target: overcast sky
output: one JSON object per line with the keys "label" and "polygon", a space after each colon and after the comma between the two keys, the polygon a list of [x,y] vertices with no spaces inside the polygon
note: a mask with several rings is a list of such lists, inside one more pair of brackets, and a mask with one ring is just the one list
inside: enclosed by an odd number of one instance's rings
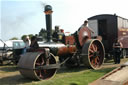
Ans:
{"label": "overcast sky", "polygon": [[70,32],[72,33],[76,31],[83,22],[83,21],[92,16],[100,14],[113,14],[115,13],[120,16],[126,18],[128,18],[127,5],[127,0],[0,0],[0,8],[1,6],[0,12],[1,10],[0,19],[1,19],[0,26],[1,31],[0,32],[0,38],[4,39],[2,40],[7,40],[13,37],[18,37],[19,39],[22,35],[27,34],[38,34],[41,28],[46,28],[45,21],[44,7],[43,9],[44,4],[47,5],[47,4],[52,6],[53,10],[52,19],[53,24],[52,26],[53,30],[55,25],[59,25],[60,27],[61,28],[65,30],[65,32]]}

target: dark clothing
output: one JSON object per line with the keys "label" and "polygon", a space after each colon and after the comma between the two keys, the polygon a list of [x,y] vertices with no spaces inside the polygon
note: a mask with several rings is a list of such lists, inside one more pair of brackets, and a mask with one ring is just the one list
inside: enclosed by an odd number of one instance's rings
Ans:
{"label": "dark clothing", "polygon": [[33,49],[38,49],[39,47],[39,46],[37,42],[37,37],[35,36],[34,35],[31,39],[31,43],[30,48]]}
{"label": "dark clothing", "polygon": [[39,46],[37,42],[35,42],[35,43],[30,45],[30,48],[37,49],[39,48]]}
{"label": "dark clothing", "polygon": [[54,32],[52,36],[53,37],[53,41],[56,42],[58,41],[58,35],[59,37],[58,32]]}
{"label": "dark clothing", "polygon": [[56,42],[58,42],[59,41],[64,43],[65,41],[65,37],[64,33],[58,32],[54,32],[52,36],[53,37],[53,41]]}
{"label": "dark clothing", "polygon": [[115,64],[119,64],[120,62],[120,58],[121,52],[120,52],[115,49],[114,56],[114,60]]}
{"label": "dark clothing", "polygon": [[119,64],[120,63],[120,59],[121,53],[120,43],[115,43],[114,46],[114,60],[115,64]]}

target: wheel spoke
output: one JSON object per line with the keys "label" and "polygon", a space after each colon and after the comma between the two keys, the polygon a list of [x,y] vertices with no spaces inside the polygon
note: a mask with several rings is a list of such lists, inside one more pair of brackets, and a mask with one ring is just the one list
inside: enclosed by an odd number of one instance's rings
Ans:
{"label": "wheel spoke", "polygon": [[99,56],[97,56],[97,59],[100,60]]}
{"label": "wheel spoke", "polygon": [[37,66],[40,66],[41,64],[39,59],[38,58],[35,65]]}
{"label": "wheel spoke", "polygon": [[91,49],[89,49],[89,52],[93,53],[94,51]]}
{"label": "wheel spoke", "polygon": [[91,45],[93,50],[94,52],[95,50],[94,44]]}
{"label": "wheel spoke", "polygon": [[93,60],[92,58],[91,63],[93,66]]}
{"label": "wheel spoke", "polygon": [[90,54],[89,57],[92,57],[93,55],[94,54]]}
{"label": "wheel spoke", "polygon": [[40,63],[37,62],[35,65],[38,66],[40,66]]}
{"label": "wheel spoke", "polygon": [[45,63],[43,56],[42,59],[41,65],[44,65]]}
{"label": "wheel spoke", "polygon": [[39,77],[42,78],[43,78],[41,70],[39,70]]}
{"label": "wheel spoke", "polygon": [[49,65],[49,59],[46,60],[46,65]]}
{"label": "wheel spoke", "polygon": [[99,56],[95,57],[97,58],[97,62],[99,65],[100,60]]}
{"label": "wheel spoke", "polygon": [[43,77],[41,73],[41,70],[36,70],[37,75],[41,78],[42,77]]}
{"label": "wheel spoke", "polygon": [[97,65],[97,58],[95,58],[95,65]]}
{"label": "wheel spoke", "polygon": [[96,45],[94,45],[95,49],[96,52],[97,50],[98,49]]}

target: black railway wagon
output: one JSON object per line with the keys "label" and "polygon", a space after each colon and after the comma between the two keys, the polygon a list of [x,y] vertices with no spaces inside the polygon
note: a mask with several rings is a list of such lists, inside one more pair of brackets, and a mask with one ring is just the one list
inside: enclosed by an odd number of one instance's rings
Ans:
{"label": "black railway wagon", "polygon": [[98,15],[88,18],[88,23],[89,27],[93,29],[94,33],[93,32],[92,37],[98,36],[102,36],[102,41],[104,45],[106,53],[106,56],[108,56],[112,54],[114,40],[115,41],[117,38],[123,45],[122,53],[123,57],[126,57],[126,53],[128,53],[128,19],[126,19],[116,15],[117,14],[111,15],[113,14],[100,14],[102,15]]}

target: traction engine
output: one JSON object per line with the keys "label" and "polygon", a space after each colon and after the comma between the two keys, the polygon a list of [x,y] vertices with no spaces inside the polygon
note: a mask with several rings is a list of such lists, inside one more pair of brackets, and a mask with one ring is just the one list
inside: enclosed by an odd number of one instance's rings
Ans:
{"label": "traction engine", "polygon": [[84,66],[88,68],[97,69],[99,69],[101,66],[103,62],[105,53],[104,48],[104,47],[101,41],[97,39],[91,39],[91,32],[90,32],[88,27],[85,27],[81,28],[73,34],[69,36],[63,35],[62,41],[59,40],[55,42],[52,37],[52,8],[50,5],[46,5],[45,8],[46,23],[47,33],[47,41],[39,45],[40,46],[39,48],[32,51],[27,52],[22,55],[18,63],[19,70],[21,74],[25,77],[37,80],[43,80],[51,78],[56,73],[57,69],[64,65],[69,68],[72,67]]}

